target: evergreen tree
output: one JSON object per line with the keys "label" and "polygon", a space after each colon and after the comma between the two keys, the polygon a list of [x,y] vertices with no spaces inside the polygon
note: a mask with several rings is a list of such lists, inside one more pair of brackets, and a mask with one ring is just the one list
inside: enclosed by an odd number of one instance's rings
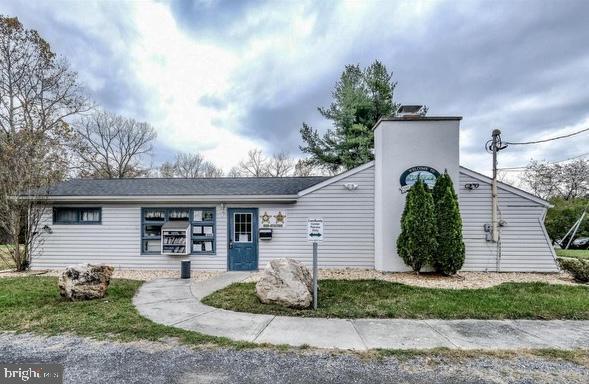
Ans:
{"label": "evergreen tree", "polygon": [[332,93],[333,101],[328,108],[317,108],[322,116],[333,122],[333,129],[328,130],[326,134],[322,136],[314,129],[305,123],[300,131],[305,145],[299,148],[310,155],[309,161],[314,165],[325,168],[332,172],[350,169],[374,159],[373,153],[374,141],[372,129],[380,117],[394,115],[399,105],[393,102],[393,93],[396,83],[391,81],[392,75],[381,62],[376,61],[364,70],[358,65],[347,65]]}
{"label": "evergreen tree", "polygon": [[452,275],[462,268],[465,257],[465,248],[463,240],[462,227],[462,222],[458,202],[458,198],[451,179],[447,172],[446,172],[437,179],[433,192],[433,196],[435,207],[436,230],[438,247],[433,259],[432,264],[436,271],[448,275]]}
{"label": "evergreen tree", "polygon": [[408,192],[406,199],[406,203],[401,221],[401,233],[397,241],[397,251],[407,265],[411,267],[414,271],[419,272],[423,266],[429,263],[432,259],[437,247],[436,232],[436,228],[434,214],[434,204],[432,196],[424,182],[420,178]]}

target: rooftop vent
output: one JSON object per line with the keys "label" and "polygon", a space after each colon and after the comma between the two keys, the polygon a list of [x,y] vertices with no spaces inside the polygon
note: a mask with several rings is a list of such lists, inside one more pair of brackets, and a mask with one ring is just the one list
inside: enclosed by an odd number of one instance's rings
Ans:
{"label": "rooftop vent", "polygon": [[418,118],[422,117],[426,115],[427,109],[422,105],[403,105],[399,107],[396,116],[398,117],[411,119],[409,118]]}

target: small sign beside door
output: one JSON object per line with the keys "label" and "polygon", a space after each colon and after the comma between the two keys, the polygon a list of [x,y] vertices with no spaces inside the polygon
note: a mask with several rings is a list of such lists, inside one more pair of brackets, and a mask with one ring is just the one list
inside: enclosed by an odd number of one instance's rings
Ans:
{"label": "small sign beside door", "polygon": [[323,227],[324,222],[322,218],[309,218],[307,228],[307,240],[314,242],[322,241],[324,238],[324,225]]}

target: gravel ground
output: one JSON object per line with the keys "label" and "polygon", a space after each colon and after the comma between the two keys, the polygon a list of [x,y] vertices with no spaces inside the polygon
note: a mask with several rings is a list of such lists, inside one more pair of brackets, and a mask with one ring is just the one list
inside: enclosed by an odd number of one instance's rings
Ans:
{"label": "gravel ground", "polygon": [[[418,275],[412,272],[400,273],[386,273],[365,269],[356,269],[348,268],[346,269],[328,269],[320,270],[320,279],[346,279],[350,280],[365,279],[375,279],[401,283],[416,286],[432,288],[473,289],[491,287],[506,282],[544,282],[554,284],[576,285],[577,284],[568,273],[552,273],[548,274],[534,273],[502,273],[470,272],[460,272],[458,275],[449,277],[430,273],[422,273]],[[260,271],[248,279],[248,281],[258,281],[261,275]]]}
{"label": "gravel ground", "polygon": [[320,351],[296,352],[278,352],[270,350],[237,350],[213,348],[193,349],[168,343],[139,342],[131,343],[100,342],[69,336],[43,337],[25,334],[0,333],[0,363],[59,363],[65,366],[65,383],[293,383],[452,383],[589,383],[589,367],[562,360],[522,355],[516,358],[484,357],[416,357],[373,359],[363,358],[350,354]]}
{"label": "gravel ground", "polygon": [[[320,279],[347,279],[351,280],[364,279],[376,279],[423,287],[460,289],[465,288],[473,289],[491,287],[506,282],[544,282],[554,284],[578,285],[568,273],[552,273],[548,274],[534,273],[506,273],[462,272],[455,276],[450,277],[427,273],[416,274],[412,272],[400,273],[386,273],[365,269],[345,268],[347,269],[326,269],[320,270]],[[115,270],[113,277],[127,279],[148,281],[160,278],[179,278],[179,271],[171,270]],[[192,271],[191,278],[195,281],[202,281],[218,276],[221,272]],[[26,276],[32,274],[38,274],[42,271],[35,271],[26,273],[8,272],[0,272],[0,277]],[[56,276],[61,272],[58,270],[43,271],[44,276]],[[256,272],[247,281],[258,282],[262,272]]]}
{"label": "gravel ground", "polygon": [[[180,272],[175,270],[127,270],[129,269],[119,270],[115,268],[113,275],[113,278],[148,281],[160,278],[179,278]],[[0,272],[0,277],[18,277],[31,275],[50,276],[57,276],[62,272],[59,270],[49,270],[45,271],[17,272]],[[191,271],[191,279],[194,281],[201,281],[210,279],[222,273],[223,272],[193,271]]]}

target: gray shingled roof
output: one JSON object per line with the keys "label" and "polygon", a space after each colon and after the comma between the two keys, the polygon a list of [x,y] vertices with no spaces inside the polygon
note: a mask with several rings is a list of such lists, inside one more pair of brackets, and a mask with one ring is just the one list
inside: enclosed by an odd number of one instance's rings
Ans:
{"label": "gray shingled roof", "polygon": [[268,177],[256,178],[201,178],[195,179],[173,178],[146,178],[124,179],[75,179],[62,182],[49,189],[49,196],[138,196],[207,195],[295,195],[301,191],[330,178],[328,177],[294,177],[272,178]]}

